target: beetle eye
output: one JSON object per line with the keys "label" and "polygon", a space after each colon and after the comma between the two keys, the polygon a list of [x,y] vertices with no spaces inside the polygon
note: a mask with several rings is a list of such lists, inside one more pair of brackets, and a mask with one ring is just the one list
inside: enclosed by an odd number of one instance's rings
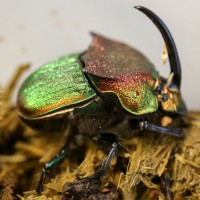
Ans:
{"label": "beetle eye", "polygon": [[162,92],[162,88],[164,87],[160,84],[155,88],[154,93],[156,95],[160,95]]}
{"label": "beetle eye", "polygon": [[162,99],[163,101],[167,101],[168,100],[168,96],[166,94],[162,94]]}

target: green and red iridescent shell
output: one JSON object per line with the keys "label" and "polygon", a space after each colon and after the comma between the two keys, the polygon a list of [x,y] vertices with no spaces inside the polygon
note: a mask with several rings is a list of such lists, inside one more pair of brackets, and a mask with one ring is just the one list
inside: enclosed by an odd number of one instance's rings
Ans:
{"label": "green and red iridescent shell", "polygon": [[135,115],[141,115],[150,113],[158,111],[158,102],[157,98],[154,93],[154,91],[158,81],[158,73],[148,59],[136,50],[124,44],[114,41],[108,39],[98,35],[93,34],[93,40],[92,44],[88,50],[82,54],[81,59],[85,65],[84,71],[88,76],[99,93],[108,95],[111,94],[116,96],[119,100],[123,108],[127,111]]}
{"label": "green and red iridescent shell", "polygon": [[24,82],[19,91],[17,104],[20,112],[20,115],[27,118],[32,118],[40,116],[46,115],[55,111],[64,110],[69,110],[87,103],[94,100],[96,93],[90,85],[87,80],[81,69],[81,65],[78,58],[80,54],[73,54],[71,55],[62,57],[54,60],[48,63],[29,76]]}

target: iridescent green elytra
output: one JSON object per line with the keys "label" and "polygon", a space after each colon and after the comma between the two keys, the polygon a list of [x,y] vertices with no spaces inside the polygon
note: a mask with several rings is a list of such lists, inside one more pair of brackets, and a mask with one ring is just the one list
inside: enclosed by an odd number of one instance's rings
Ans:
{"label": "iridescent green elytra", "polygon": [[19,91],[18,98],[18,106],[22,117],[29,118],[34,118],[56,111],[63,109],[67,109],[68,110],[72,109],[78,105],[84,104],[92,99],[96,96],[95,92],[88,82],[83,73],[81,69],[81,65],[78,59],[79,54],[74,54],[62,57],[54,60],[45,65],[27,78],[21,87]]}

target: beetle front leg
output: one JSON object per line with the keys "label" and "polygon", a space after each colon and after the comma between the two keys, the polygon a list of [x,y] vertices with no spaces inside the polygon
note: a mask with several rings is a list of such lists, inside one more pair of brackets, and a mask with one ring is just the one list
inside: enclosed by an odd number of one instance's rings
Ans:
{"label": "beetle front leg", "polygon": [[184,133],[183,130],[179,129],[170,128],[168,127],[164,127],[152,124],[146,121],[143,121],[138,124],[138,125],[141,131],[142,130],[147,130],[156,132],[161,133],[167,134],[173,136],[180,138],[183,138],[184,137]]}
{"label": "beetle front leg", "polygon": [[56,165],[60,164],[66,157],[69,153],[69,147],[71,142],[70,138],[66,143],[62,149],[61,149],[59,153],[48,162],[45,165],[42,171],[42,173],[40,177],[40,179],[38,183],[37,189],[36,190],[39,195],[42,192],[44,183],[45,183],[45,178],[46,180],[47,175],[52,168],[53,167]]}

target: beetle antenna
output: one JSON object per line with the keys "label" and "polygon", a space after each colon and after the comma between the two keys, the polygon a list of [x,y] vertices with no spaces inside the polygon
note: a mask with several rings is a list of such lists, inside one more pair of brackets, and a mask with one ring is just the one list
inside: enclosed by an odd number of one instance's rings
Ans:
{"label": "beetle antenna", "polygon": [[159,30],[162,35],[167,47],[167,48],[169,59],[171,69],[171,73],[174,73],[173,79],[171,84],[169,88],[180,89],[181,83],[181,66],[178,54],[174,40],[169,30],[163,21],[154,13],[150,10],[144,7],[140,6],[136,6],[133,8],[135,8],[142,12],[149,17]]}

